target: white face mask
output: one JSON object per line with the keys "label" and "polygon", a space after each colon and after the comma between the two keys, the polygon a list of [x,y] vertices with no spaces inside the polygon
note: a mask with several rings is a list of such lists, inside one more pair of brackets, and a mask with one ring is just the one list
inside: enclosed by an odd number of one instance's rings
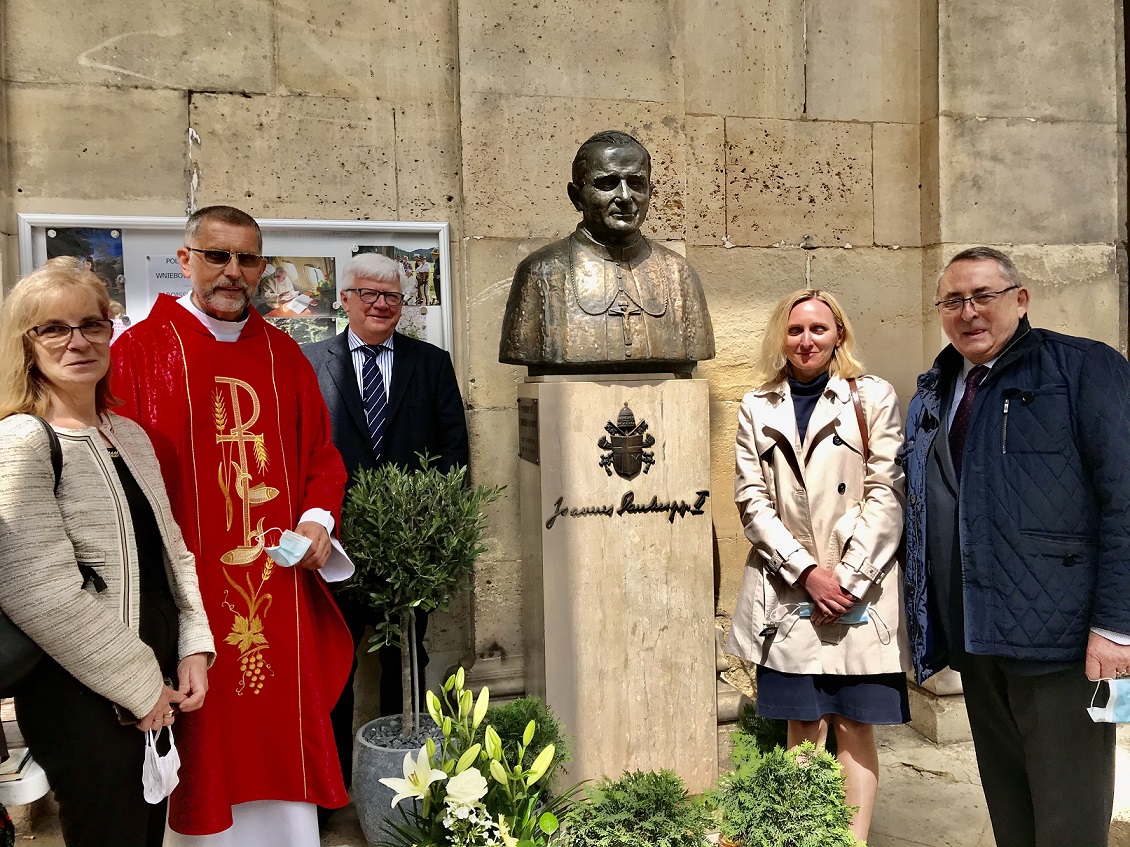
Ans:
{"label": "white face mask", "polygon": [[305,555],[311,544],[311,539],[286,529],[282,534],[279,545],[265,547],[267,554],[279,565],[285,567],[292,567],[297,565]]}
{"label": "white face mask", "polygon": [[[1098,681],[1090,706],[1086,709],[1093,722],[1112,723],[1130,723],[1130,679],[1106,679]],[[1104,682],[1108,685],[1108,696],[1105,706],[1097,708],[1094,704],[1100,689]]]}
{"label": "white face mask", "polygon": [[169,733],[170,750],[163,756],[159,755],[156,746],[156,742],[161,730],[150,730],[146,732],[146,746],[143,764],[142,778],[144,799],[151,804],[157,804],[170,795],[179,783],[180,758],[175,746],[171,727],[166,727]]}

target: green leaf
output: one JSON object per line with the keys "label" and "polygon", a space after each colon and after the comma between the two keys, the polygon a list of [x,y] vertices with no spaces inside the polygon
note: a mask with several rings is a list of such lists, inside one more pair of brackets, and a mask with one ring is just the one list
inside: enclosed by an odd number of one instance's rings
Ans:
{"label": "green leaf", "polygon": [[538,822],[538,826],[545,834],[550,835],[557,831],[559,827],[559,822],[557,817],[551,813],[547,812],[541,815]]}

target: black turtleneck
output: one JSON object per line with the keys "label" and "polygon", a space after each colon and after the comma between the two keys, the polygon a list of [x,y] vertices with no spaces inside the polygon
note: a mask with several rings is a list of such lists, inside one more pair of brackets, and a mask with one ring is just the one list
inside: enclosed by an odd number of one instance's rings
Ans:
{"label": "black turtleneck", "polygon": [[804,441],[810,419],[815,407],[829,380],[829,373],[825,371],[809,382],[803,382],[791,376],[788,378],[800,442]]}

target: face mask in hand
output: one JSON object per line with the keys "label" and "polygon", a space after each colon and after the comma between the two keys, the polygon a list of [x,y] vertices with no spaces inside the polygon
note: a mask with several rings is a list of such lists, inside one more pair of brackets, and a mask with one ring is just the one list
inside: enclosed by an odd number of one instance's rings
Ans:
{"label": "face mask in hand", "polygon": [[[1093,722],[1112,723],[1130,723],[1130,679],[1106,679],[1098,681],[1090,706],[1086,709]],[[1097,707],[1094,704],[1101,686],[1105,683],[1108,687],[1108,695],[1105,706]]]}
{"label": "face mask in hand", "polygon": [[311,544],[312,540],[287,529],[282,533],[279,545],[265,547],[267,554],[279,565],[285,567],[292,567],[297,565],[305,555]]}
{"label": "face mask in hand", "polygon": [[146,732],[146,746],[143,764],[142,778],[144,799],[151,804],[157,804],[170,795],[179,783],[180,758],[175,746],[171,727],[166,727],[169,734],[169,751],[163,756],[158,754],[156,744],[162,730],[150,730]]}

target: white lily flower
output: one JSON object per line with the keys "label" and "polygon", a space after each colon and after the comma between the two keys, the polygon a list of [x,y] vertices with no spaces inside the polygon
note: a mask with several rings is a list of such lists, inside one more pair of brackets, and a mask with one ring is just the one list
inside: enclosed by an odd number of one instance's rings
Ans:
{"label": "white lily flower", "polygon": [[464,805],[469,806],[478,802],[487,793],[488,785],[486,780],[477,768],[468,768],[448,781],[445,802],[448,806]]}
{"label": "white lily flower", "polygon": [[445,779],[447,775],[444,771],[432,768],[426,748],[421,748],[417,761],[413,762],[411,753],[406,753],[403,766],[404,778],[383,778],[378,781],[395,792],[391,805],[394,808],[400,801],[408,797],[423,799],[427,794],[431,783]]}

